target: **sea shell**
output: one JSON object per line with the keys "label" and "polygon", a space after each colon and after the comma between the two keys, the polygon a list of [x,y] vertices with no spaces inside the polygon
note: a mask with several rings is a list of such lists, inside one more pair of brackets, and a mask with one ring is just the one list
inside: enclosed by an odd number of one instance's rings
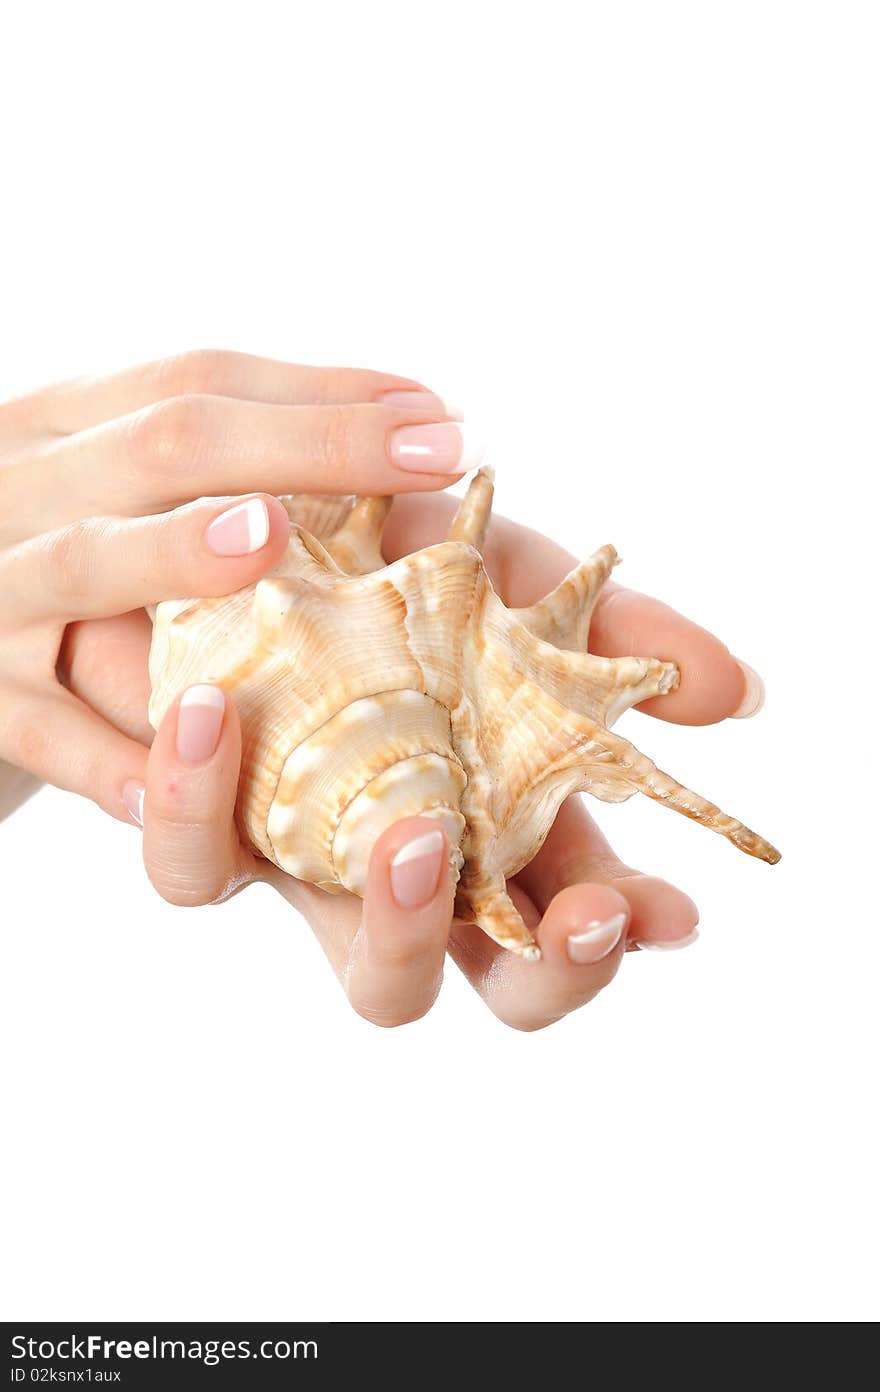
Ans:
{"label": "sea shell", "polygon": [[677,783],[608,727],[629,707],[677,686],[677,667],[650,657],[603,658],[586,652],[590,617],[601,587],[618,557],[605,545],[530,609],[507,609],[493,589],[479,555],[492,510],[493,476],[485,469],[475,477],[455,516],[448,539],[386,565],[379,546],[390,499],[285,498],[293,524],[287,551],[271,576],[229,597],[162,602],[157,611],[150,660],[152,695],[149,718],[156,727],[176,694],[193,682],[215,682],[231,693],[242,719],[243,759],[237,808],[240,830],[258,852],[287,872],[329,891],[363,893],[369,855],[378,836],[401,816],[421,814],[436,818],[447,830],[458,880],[456,910],[507,949],[534,960],[540,952],[506,890],[506,880],[531,860],[542,844],[564,799],[581,789],[614,803],[639,791],[726,836],[735,846],[772,864],[780,858],[775,848],[704,798]]}

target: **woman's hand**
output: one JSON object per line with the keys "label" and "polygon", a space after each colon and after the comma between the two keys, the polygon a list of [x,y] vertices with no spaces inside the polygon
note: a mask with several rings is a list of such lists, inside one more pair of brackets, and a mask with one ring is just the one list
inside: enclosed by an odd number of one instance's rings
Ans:
{"label": "woman's hand", "polygon": [[129,625],[104,653],[105,662],[123,656],[136,631],[140,656],[147,622],[143,606],[171,597],[226,594],[255,581],[278,561],[290,528],[276,492],[377,493],[441,489],[478,461],[441,399],[408,379],[362,370],[299,367],[233,353],[201,352],[142,366],[113,377],[62,384],[0,407],[0,817],[34,788],[34,777],[86,795],[117,818],[131,817],[133,785],[143,782],[146,762],[144,722],[132,728],[80,700],[58,680],[67,627],[76,620],[103,620],[139,609],[140,630]]}
{"label": "woman's hand", "polygon": [[[540,853],[509,885],[514,901],[543,948],[541,963],[524,962],[496,946],[472,924],[451,922],[451,889],[444,875],[445,853],[430,819],[410,819],[391,828],[374,848],[365,900],[328,894],[285,876],[242,846],[232,824],[239,758],[239,726],[234,706],[217,688],[197,688],[185,701],[182,737],[178,703],[171,707],[150,752],[144,809],[146,867],[157,890],[173,904],[202,904],[222,900],[255,878],[267,878],[306,916],[356,1010],[384,1026],[404,1023],[426,1013],[439,988],[446,949],[499,1019],[523,1030],[541,1029],[584,1003],[613,978],[625,949],[682,947],[696,937],[697,909],[686,895],[664,881],[629,868],[618,859],[577,797],[564,805]],[[606,586],[592,621],[590,649],[608,657],[648,651],[678,663],[682,677],[678,690],[643,706],[648,713],[680,723],[703,724],[756,713],[761,701],[761,679],[731,656],[719,640],[659,602],[616,586]],[[66,650],[70,687],[132,737],[150,739],[146,718],[149,621],[142,615],[74,626]],[[558,583],[575,562],[553,542],[501,518],[494,518],[484,551],[489,574],[506,604],[529,605]],[[385,530],[384,551],[389,560],[444,538],[455,501],[436,496],[397,498]]]}

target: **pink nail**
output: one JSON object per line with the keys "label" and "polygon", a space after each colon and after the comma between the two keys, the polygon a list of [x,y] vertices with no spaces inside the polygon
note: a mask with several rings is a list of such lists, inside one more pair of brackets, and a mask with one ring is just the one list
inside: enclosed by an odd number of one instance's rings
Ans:
{"label": "pink nail", "polygon": [[463,473],[477,467],[483,455],[483,449],[467,434],[462,423],[438,423],[400,427],[392,432],[390,440],[390,452],[393,460],[401,469],[412,472]]}
{"label": "pink nail", "polygon": [[139,827],[143,828],[143,808],[145,792],[145,785],[137,780],[127,780],[123,786],[122,793],[123,802],[133,822]]}
{"label": "pink nail", "polygon": [[428,904],[436,893],[444,852],[444,837],[442,831],[437,829],[418,836],[398,850],[390,864],[390,880],[392,895],[399,906],[406,909],[415,909]]}
{"label": "pink nail", "polygon": [[268,511],[264,501],[259,498],[254,498],[230,508],[219,514],[208,526],[205,533],[206,546],[215,554],[228,557],[248,555],[262,548],[268,539],[270,527]]}
{"label": "pink nail", "polygon": [[197,764],[209,758],[215,751],[218,743],[225,710],[225,696],[221,689],[213,685],[201,684],[190,687],[182,696],[179,704],[176,737],[177,754],[184,763]]}
{"label": "pink nail", "polygon": [[428,413],[443,414],[455,421],[463,420],[463,412],[449,402],[430,392],[417,390],[392,390],[381,394],[377,399],[382,404],[418,410]]}
{"label": "pink nail", "polygon": [[623,933],[626,921],[626,914],[621,912],[604,921],[595,920],[587,924],[583,931],[569,936],[567,942],[568,955],[573,964],[586,965],[596,963],[604,959],[618,944]]}

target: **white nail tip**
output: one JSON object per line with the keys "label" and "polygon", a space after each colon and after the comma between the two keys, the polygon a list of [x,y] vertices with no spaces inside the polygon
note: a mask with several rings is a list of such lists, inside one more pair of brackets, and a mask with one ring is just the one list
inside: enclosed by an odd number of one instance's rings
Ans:
{"label": "white nail tip", "polygon": [[207,684],[198,684],[190,687],[185,691],[180,700],[180,707],[205,706],[221,711],[225,705],[225,694],[219,687]]}
{"label": "white nail tip", "polygon": [[619,944],[626,922],[626,914],[621,912],[602,922],[597,920],[587,925],[584,931],[569,936],[567,945],[569,958],[578,965],[591,964],[602,960]]}
{"label": "white nail tip", "polygon": [[139,827],[143,829],[143,817],[145,790],[144,785],[137,780],[127,780],[123,787],[122,793],[123,801],[131,821]]}
{"label": "white nail tip", "polygon": [[666,940],[638,941],[637,945],[640,950],[657,951],[670,951],[682,949],[694,943],[699,937],[698,929],[694,928],[691,933],[682,938]]}
{"label": "white nail tip", "polygon": [[479,467],[485,452],[485,447],[482,441],[469,426],[457,421],[456,426],[461,436],[462,442],[461,455],[455,472],[468,472]]}
{"label": "white nail tip", "polygon": [[763,681],[757,672],[753,668],[743,661],[736,659],[745,677],[745,692],[739,707],[733,714],[733,718],[742,719],[750,718],[758,713],[764,705],[765,697],[765,689]]}
{"label": "white nail tip", "polygon": [[248,535],[248,552],[252,553],[260,549],[266,544],[269,534],[269,516],[264,500],[258,499],[252,499],[242,505],[246,516]]}
{"label": "white nail tip", "polygon": [[391,863],[395,868],[417,859],[439,854],[443,846],[443,835],[440,830],[428,832],[414,839],[401,848],[393,857]]}

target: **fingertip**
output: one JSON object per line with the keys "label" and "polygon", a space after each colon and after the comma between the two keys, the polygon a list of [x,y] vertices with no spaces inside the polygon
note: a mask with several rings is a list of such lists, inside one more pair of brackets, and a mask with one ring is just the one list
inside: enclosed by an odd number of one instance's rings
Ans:
{"label": "fingertip", "polygon": [[677,688],[665,695],[649,699],[637,707],[641,711],[673,723],[700,725],[716,723],[733,715],[744,698],[744,675],[741,665],[717,637],[657,599],[620,587],[612,587],[601,597],[593,618],[590,635],[590,648],[601,656],[614,657],[632,655],[656,657],[676,663],[681,677]]}
{"label": "fingertip", "polygon": [[444,868],[449,866],[449,841],[445,830],[439,819],[423,816],[415,816],[402,819],[387,829],[378,839],[371,854],[368,871],[366,893],[373,900],[378,899],[394,910],[409,912],[429,908],[444,889]]}
{"label": "fingertip", "polygon": [[145,783],[139,779],[130,778],[125,781],[122,790],[122,801],[131,822],[139,828],[143,828],[145,790]]}
{"label": "fingertip", "polygon": [[223,688],[214,683],[194,683],[183,689],[169,705],[161,719],[150,752],[150,769],[155,774],[159,769],[195,773],[196,769],[220,764],[225,771],[233,763],[237,778],[241,739],[240,721],[236,707]]}
{"label": "fingertip", "polygon": [[221,558],[225,561],[248,561],[253,567],[274,564],[287,542],[290,530],[290,518],[284,505],[272,495],[260,493],[222,501],[211,509],[205,522],[203,509],[198,521],[204,526],[202,538],[206,553],[212,558]]}
{"label": "fingertip", "polygon": [[578,884],[563,888],[550,903],[536,935],[543,955],[548,962],[567,967],[594,967],[601,963],[615,967],[625,945],[630,917],[630,905],[623,895],[608,885]]}
{"label": "fingertip", "polygon": [[269,531],[266,544],[275,548],[285,546],[289,538],[291,523],[290,517],[284,505],[278,498],[268,494],[258,495],[266,507],[269,521]]}
{"label": "fingertip", "polygon": [[445,840],[445,829],[438,819],[422,815],[416,815],[402,818],[391,825],[378,837],[371,854],[371,859],[393,854],[415,836],[437,829],[443,832]]}
{"label": "fingertip", "polygon": [[375,845],[369,863],[360,931],[354,941],[345,980],[349,998],[357,1012],[372,1022],[388,1026],[409,1023],[422,1017],[431,1007],[439,992],[452,915],[452,876],[448,873],[449,847],[445,829],[432,817],[407,817],[386,830]]}
{"label": "fingertip", "polygon": [[748,719],[759,713],[765,703],[766,691],[762,678],[751,666],[740,659],[734,659],[741,672],[742,680],[742,693],[740,701],[736,708],[731,713],[733,719]]}
{"label": "fingertip", "polygon": [[655,949],[673,948],[690,944],[698,937],[699,910],[695,902],[683,891],[663,879],[645,875],[633,875],[620,882],[630,905],[631,917],[628,938],[628,948],[644,947]]}
{"label": "fingertip", "polygon": [[370,859],[364,895],[363,932],[370,956],[375,962],[397,967],[429,962],[431,974],[441,969],[452,919],[454,890],[450,864],[448,836],[437,819],[422,816],[403,819],[389,828],[377,841]]}
{"label": "fingertip", "polygon": [[[739,664],[720,641],[701,629],[681,635],[672,659],[679,668],[679,686],[667,695],[653,698],[640,704],[636,709],[674,723],[701,726],[717,723],[734,715],[743,697],[743,674]],[[689,629],[697,628],[682,620]]]}

